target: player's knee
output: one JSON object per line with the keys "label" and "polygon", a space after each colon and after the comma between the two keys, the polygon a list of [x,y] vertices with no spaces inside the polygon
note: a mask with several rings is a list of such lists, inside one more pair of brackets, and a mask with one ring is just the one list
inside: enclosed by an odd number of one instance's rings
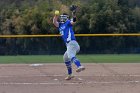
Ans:
{"label": "player's knee", "polygon": [[69,61],[65,62],[65,63],[67,67],[67,68],[71,68],[71,61]]}
{"label": "player's knee", "polygon": [[77,54],[80,50],[80,46],[78,45],[76,52]]}
{"label": "player's knee", "polygon": [[71,62],[72,60],[72,59],[76,56],[69,55],[68,57],[70,60]]}
{"label": "player's knee", "polygon": [[77,58],[76,57],[72,57],[71,60],[73,63]]}
{"label": "player's knee", "polygon": [[65,55],[63,57],[64,62],[70,61],[68,57]]}
{"label": "player's knee", "polygon": [[81,50],[79,49],[81,48],[77,49],[76,53],[77,53]]}

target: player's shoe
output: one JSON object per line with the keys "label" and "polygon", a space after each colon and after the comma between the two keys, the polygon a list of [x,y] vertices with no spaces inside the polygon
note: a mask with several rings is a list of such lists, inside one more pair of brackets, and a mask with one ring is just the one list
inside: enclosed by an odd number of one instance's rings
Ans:
{"label": "player's shoe", "polygon": [[66,80],[70,80],[75,77],[73,75],[69,75],[64,79]]}
{"label": "player's shoe", "polygon": [[85,68],[84,66],[81,66],[77,68],[76,71],[76,72],[80,72],[86,69]]}

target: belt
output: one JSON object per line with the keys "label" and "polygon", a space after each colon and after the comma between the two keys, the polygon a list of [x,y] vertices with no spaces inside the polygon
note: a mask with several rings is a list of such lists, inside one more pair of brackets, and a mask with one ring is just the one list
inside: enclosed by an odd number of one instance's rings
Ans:
{"label": "belt", "polygon": [[71,40],[66,42],[67,44],[71,41],[75,41],[76,40]]}
{"label": "belt", "polygon": [[68,44],[70,41],[65,42]]}

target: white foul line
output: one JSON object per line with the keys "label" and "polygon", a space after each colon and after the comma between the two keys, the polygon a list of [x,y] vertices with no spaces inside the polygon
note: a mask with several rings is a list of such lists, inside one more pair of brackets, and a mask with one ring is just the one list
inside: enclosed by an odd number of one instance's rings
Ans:
{"label": "white foul line", "polygon": [[90,81],[88,82],[81,82],[67,83],[60,82],[58,83],[53,83],[49,82],[45,83],[26,83],[28,82],[24,83],[26,82],[22,83],[16,83],[12,82],[10,83],[6,82],[4,83],[0,83],[0,85],[81,85],[86,84],[84,85],[95,84],[123,84],[136,83],[134,84],[138,83],[136,84],[140,83],[140,81],[117,81],[103,82],[98,82],[94,81],[96,82]]}
{"label": "white foul line", "polygon": [[[4,78],[17,77],[62,77],[66,75],[57,74],[59,75],[47,75],[43,74],[45,75],[41,74],[43,75],[39,74],[41,75],[4,75],[0,76],[0,78],[6,77]],[[84,75],[86,76],[79,75],[75,75],[73,76],[84,77],[115,77],[119,76],[126,77],[140,77],[140,75],[136,75],[130,74],[126,75],[128,74],[121,74],[123,75],[119,74],[121,75],[86,75],[88,76]]]}
{"label": "white foul line", "polygon": [[[136,80],[138,81],[93,81],[95,80],[91,81],[82,81],[81,77],[80,80],[81,82],[78,81],[73,83],[72,81],[72,83],[68,83],[67,81],[67,83],[62,81],[60,82],[55,82],[57,83],[53,82],[55,83],[51,82],[43,82],[39,83],[41,82],[36,83],[24,82],[23,83],[17,82],[18,83],[14,82],[0,82],[0,85],[79,85],[84,84],[82,85],[86,84],[84,85],[97,84],[130,84],[128,83],[132,84],[130,83],[140,84],[140,81]],[[0,78],[6,78],[17,77],[21,78],[19,77],[25,77],[23,76],[28,77],[48,77],[46,76],[53,77],[60,77],[65,75],[26,75],[22,76],[12,75],[6,75],[8,76],[4,75],[6,76],[0,76]],[[118,76],[131,77],[140,77],[140,75],[133,75],[127,74],[129,75],[93,75],[92,77],[97,77],[95,76],[99,77],[97,76],[102,77],[107,77],[105,76],[112,77]],[[85,77],[89,77],[91,76],[82,76]]]}

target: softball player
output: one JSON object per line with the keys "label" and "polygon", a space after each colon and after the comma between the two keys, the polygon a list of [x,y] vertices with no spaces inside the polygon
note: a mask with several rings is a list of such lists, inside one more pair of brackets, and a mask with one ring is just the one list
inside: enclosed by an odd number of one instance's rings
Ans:
{"label": "softball player", "polygon": [[[76,72],[80,72],[86,69],[85,68],[85,67],[81,65],[80,61],[76,58],[76,54],[79,52],[80,48],[79,44],[78,44],[74,35],[73,26],[76,22],[76,17],[74,12],[73,11],[73,16],[72,20],[70,20],[68,15],[65,13],[61,14],[63,15],[58,16],[58,13],[59,15],[58,11],[54,13],[56,14],[55,15],[53,19],[53,24],[57,27],[58,27],[60,33],[64,42],[66,45],[67,50],[66,51],[64,54],[63,59],[66,65],[68,73],[68,76],[64,79],[69,80],[74,77],[72,74],[72,63],[76,63],[75,64],[77,67]],[[58,23],[58,18],[59,16],[60,21]]]}

